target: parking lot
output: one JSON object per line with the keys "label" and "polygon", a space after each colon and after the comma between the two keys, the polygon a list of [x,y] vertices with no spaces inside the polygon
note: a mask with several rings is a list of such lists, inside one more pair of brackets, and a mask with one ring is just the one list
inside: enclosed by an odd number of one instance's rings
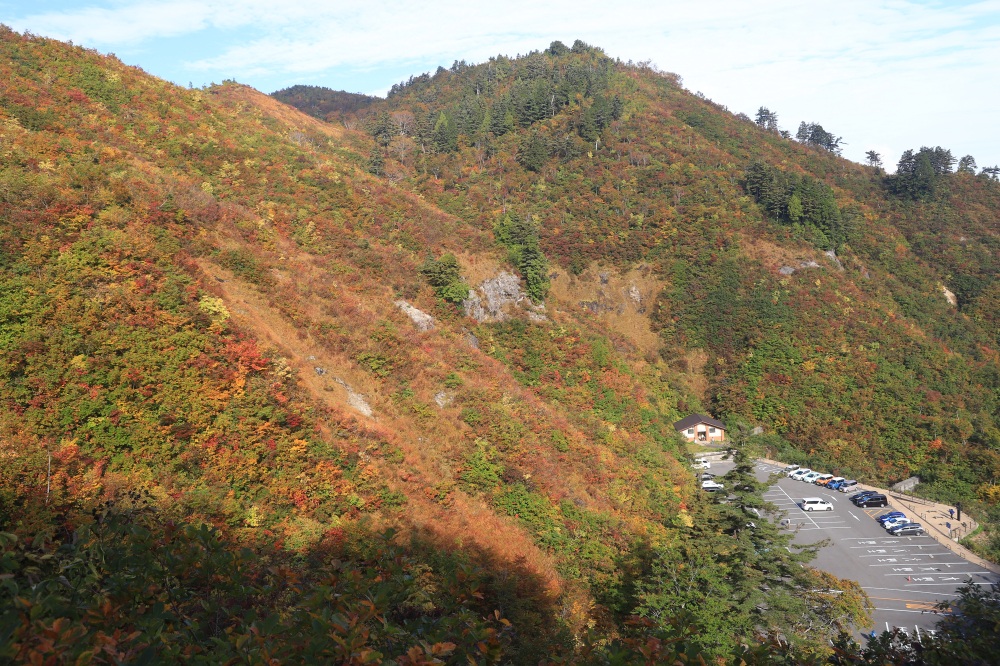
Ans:
{"label": "parking lot", "polygon": [[[829,540],[829,545],[822,547],[812,565],[841,577],[858,581],[873,603],[874,626],[860,629],[884,630],[890,627],[924,631],[932,628],[940,617],[932,612],[936,603],[957,598],[956,591],[967,579],[984,586],[996,581],[1000,577],[966,561],[928,536],[911,536],[893,537],[876,522],[875,517],[898,507],[861,509],[850,502],[846,494],[782,477],[763,497],[786,514],[773,517],[795,533],[794,542],[803,544]],[[834,505],[833,511],[805,512],[798,507],[803,497],[821,497]],[[757,475],[762,481],[779,468],[758,462]],[[711,473],[722,475],[733,466],[729,463],[712,463]]]}

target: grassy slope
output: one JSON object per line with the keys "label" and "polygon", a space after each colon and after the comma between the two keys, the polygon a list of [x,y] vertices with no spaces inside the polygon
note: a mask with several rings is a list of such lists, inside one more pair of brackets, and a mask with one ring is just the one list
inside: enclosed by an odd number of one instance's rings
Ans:
{"label": "grassy slope", "polygon": [[[362,172],[362,158],[338,140],[342,133],[238,85],[193,92],[176,88],[116,61],[60,43],[5,33],[4,49],[2,213],[2,431],[5,460],[3,511],[19,530],[33,528],[16,507],[44,492],[46,451],[53,452],[53,506],[104,500],[132,488],[146,489],[170,515],[209,520],[245,537],[306,549],[331,531],[355,524],[398,524],[516,571],[526,568],[543,582],[525,578],[520,592],[542,604],[559,603],[568,626],[581,626],[590,616],[588,599],[609,595],[622,584],[621,560],[640,542],[663,541],[693,491],[669,434],[678,393],[665,385],[649,388],[646,363],[619,355],[603,335],[568,314],[557,323],[526,330],[578,376],[558,399],[520,384],[507,366],[465,343],[465,322],[452,307],[437,304],[415,269],[425,257],[448,249],[495,264],[491,238],[411,193]],[[435,331],[420,334],[392,302],[401,296],[439,318]],[[376,415],[370,420],[353,411],[336,376],[367,397]],[[438,409],[433,396],[446,389],[452,404]]]}
{"label": "grassy slope", "polygon": [[[488,230],[504,212],[535,218],[547,256],[574,274],[599,261],[607,269],[650,266],[664,287],[648,314],[660,334],[666,381],[681,385],[677,375],[699,369],[702,405],[727,418],[744,418],[780,435],[791,444],[773,443],[786,456],[876,480],[893,481],[918,472],[931,482],[927,490],[950,500],[979,501],[983,515],[996,505],[992,485],[1000,472],[996,292],[1000,187],[988,178],[956,173],[942,178],[933,197],[916,202],[889,196],[880,173],[767,132],[680,88],[672,76],[607,61],[597,50],[574,47],[574,53],[535,53],[518,60],[497,59],[472,67],[457,67],[397,88],[380,110],[391,120],[410,113],[406,136],[397,135],[376,106],[367,110],[367,127],[384,152],[386,176],[423,193],[426,198]],[[771,222],[741,187],[745,167],[754,159],[818,179],[832,189],[842,214],[846,235],[836,248],[843,270],[812,245],[813,229]],[[508,128],[490,132],[496,113],[529,105],[532,85],[551,91],[556,106],[532,117],[530,107]],[[589,110],[612,95],[624,100],[621,116],[584,141]],[[586,92],[563,95],[582,71],[597,72]],[[542,161],[525,158],[538,138],[546,148]],[[371,139],[347,135],[361,153],[371,149]],[[946,301],[942,284],[959,294],[957,308]],[[458,126],[458,139],[449,143],[446,120]],[[779,273],[783,265],[797,269],[791,276]]]}

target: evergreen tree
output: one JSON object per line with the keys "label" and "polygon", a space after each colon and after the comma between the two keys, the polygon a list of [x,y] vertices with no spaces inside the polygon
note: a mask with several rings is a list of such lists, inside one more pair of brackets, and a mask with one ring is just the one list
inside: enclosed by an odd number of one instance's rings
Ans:
{"label": "evergreen tree", "polygon": [[516,217],[506,214],[494,226],[494,232],[498,241],[508,249],[508,258],[521,274],[526,284],[526,291],[534,302],[544,301],[549,289],[548,262],[540,247],[537,223],[530,217]]}
{"label": "evergreen tree", "polygon": [[839,155],[841,151],[842,137],[838,137],[828,132],[820,125],[816,123],[808,123],[801,121],[795,138],[800,142],[827,150],[835,154]]}
{"label": "evergreen tree", "polygon": [[453,254],[448,253],[436,260],[431,257],[420,266],[419,271],[434,289],[437,296],[443,300],[455,303],[459,303],[469,297],[469,286],[461,279],[459,263]]}
{"label": "evergreen tree", "polygon": [[533,132],[521,142],[517,158],[519,163],[526,168],[535,172],[541,171],[549,157],[548,141],[538,132]]}
{"label": "evergreen tree", "polygon": [[966,155],[959,160],[958,163],[957,172],[962,173],[975,174],[976,168],[977,166],[974,157],[970,155]]}
{"label": "evergreen tree", "polygon": [[755,120],[756,124],[762,129],[773,132],[778,132],[778,117],[776,113],[771,111],[767,107],[761,106],[756,113]]}

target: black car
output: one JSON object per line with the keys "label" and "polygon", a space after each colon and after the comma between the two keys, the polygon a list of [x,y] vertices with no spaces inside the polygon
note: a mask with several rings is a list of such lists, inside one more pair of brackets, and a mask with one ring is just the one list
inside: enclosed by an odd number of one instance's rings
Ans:
{"label": "black car", "polygon": [[883,507],[888,506],[888,500],[886,496],[881,494],[876,493],[854,501],[858,507],[864,508]]}
{"label": "black car", "polygon": [[849,498],[852,502],[856,503],[872,495],[879,494],[877,491],[863,491],[850,496]]}

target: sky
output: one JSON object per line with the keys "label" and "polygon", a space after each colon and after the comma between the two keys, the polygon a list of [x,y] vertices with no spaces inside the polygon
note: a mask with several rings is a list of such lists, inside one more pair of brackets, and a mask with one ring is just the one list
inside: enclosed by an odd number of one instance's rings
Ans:
{"label": "sky", "polygon": [[486,3],[475,0],[408,1],[378,0],[0,0],[0,22],[17,30],[65,40],[106,53],[177,84],[199,86],[232,78],[267,93],[300,83],[381,95],[394,83],[458,60],[481,62],[496,54],[515,55],[546,48],[555,39],[570,45],[579,38],[622,60],[647,61],[681,76],[686,88],[751,117],[761,105],[777,113],[781,127],[795,133],[800,121],[815,122],[844,140],[844,156],[859,162],[870,149],[879,152],[891,171],[904,149],[941,145],[958,157],[971,153],[981,168],[1000,163],[1000,0],[959,1],[907,0],[654,0],[510,0]]}

